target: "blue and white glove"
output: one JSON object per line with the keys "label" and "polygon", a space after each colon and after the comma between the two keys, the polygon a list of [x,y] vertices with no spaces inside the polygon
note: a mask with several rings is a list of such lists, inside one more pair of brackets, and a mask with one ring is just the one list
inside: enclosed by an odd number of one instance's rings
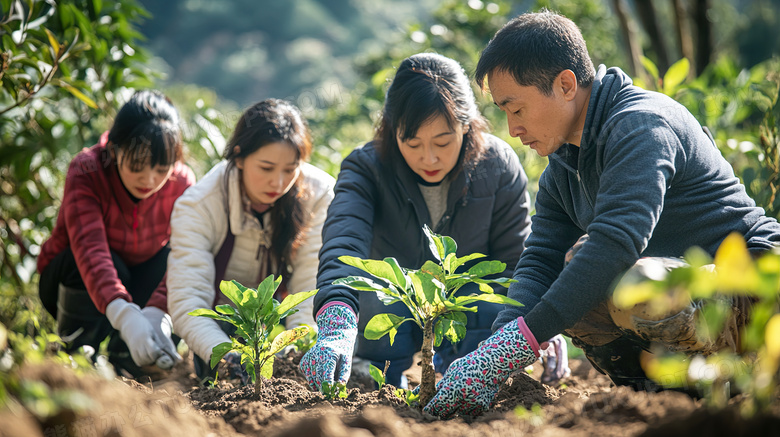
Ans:
{"label": "blue and white glove", "polygon": [[542,354],[544,369],[541,379],[544,384],[553,384],[564,378],[568,377],[572,374],[568,364],[568,359],[567,344],[563,336],[559,334],[549,340],[548,348],[544,348],[545,344],[541,345],[543,349]]}
{"label": "blue and white glove", "polygon": [[452,363],[437,386],[437,393],[424,408],[424,412],[447,419],[456,414],[475,416],[488,409],[500,387],[513,372],[534,363],[539,357],[539,345],[521,317],[508,323],[488,338],[474,351]]}
{"label": "blue and white glove", "polygon": [[345,384],[348,380],[351,372],[353,350],[357,334],[357,317],[351,308],[344,304],[334,302],[324,305],[318,313],[316,319],[318,330],[318,337],[316,343],[302,358],[299,366],[312,388],[320,391],[324,382],[331,384],[338,382]]}

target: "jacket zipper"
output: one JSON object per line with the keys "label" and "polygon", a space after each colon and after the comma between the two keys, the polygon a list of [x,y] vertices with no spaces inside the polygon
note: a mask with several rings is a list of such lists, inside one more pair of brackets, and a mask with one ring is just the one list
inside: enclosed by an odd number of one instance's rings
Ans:
{"label": "jacket zipper", "polygon": [[583,183],[580,175],[579,170],[575,170],[575,174],[579,184],[589,205],[592,209],[594,208],[594,204],[592,200],[589,195],[584,183]]}

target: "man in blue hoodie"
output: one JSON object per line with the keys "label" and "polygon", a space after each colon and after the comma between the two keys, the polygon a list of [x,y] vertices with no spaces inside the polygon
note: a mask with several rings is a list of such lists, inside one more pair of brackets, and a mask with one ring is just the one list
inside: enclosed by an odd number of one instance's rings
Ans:
{"label": "man in blue hoodie", "polygon": [[[695,333],[696,302],[659,317],[648,315],[641,307],[623,312],[610,303],[611,284],[628,269],[639,273],[659,267],[669,269],[691,246],[699,246],[712,255],[730,232],[740,232],[752,253],[767,251],[780,241],[780,225],[755,205],[706,131],[686,108],[667,96],[634,87],[631,78],[618,68],[594,68],[580,31],[572,21],[551,11],[520,15],[498,31],[483,52],[476,70],[476,81],[483,87],[485,79],[495,104],[506,113],[510,134],[550,161],[540,180],[531,233],[517,266],[508,296],[523,303],[524,307],[508,307],[499,314],[493,326],[494,333],[473,352],[451,364],[438,386],[438,393],[424,410],[443,417],[459,414],[475,415],[488,408],[499,388],[513,370],[535,362],[541,348],[536,339],[546,339],[566,332],[596,367],[620,384],[649,389],[649,384],[639,364],[639,354],[653,342],[671,349],[706,355],[721,347],[736,348],[738,328],[749,317],[750,299],[734,299],[732,319],[721,337],[709,343],[698,340]],[[569,252],[580,239],[576,253]]]}

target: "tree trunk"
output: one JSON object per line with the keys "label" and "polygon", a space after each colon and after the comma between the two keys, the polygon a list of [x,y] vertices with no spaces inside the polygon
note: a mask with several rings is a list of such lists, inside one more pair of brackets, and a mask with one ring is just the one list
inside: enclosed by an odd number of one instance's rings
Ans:
{"label": "tree trunk", "polygon": [[420,364],[422,372],[420,387],[420,406],[425,407],[435,394],[435,382],[436,377],[433,365],[433,347],[434,343],[433,320],[427,320],[424,326],[423,333],[424,333],[421,351],[421,362]]}
{"label": "tree trunk", "polygon": [[678,40],[680,47],[680,51],[683,57],[689,59],[690,67],[688,75],[689,80],[695,78],[695,59],[691,29],[684,0],[672,0],[676,19],[676,28]]}
{"label": "tree trunk", "polygon": [[656,65],[658,68],[660,77],[663,77],[664,73],[668,70],[670,64],[666,47],[658,25],[654,8],[650,0],[635,0],[637,11],[643,26],[649,37],[651,47],[656,56]]}
{"label": "tree trunk", "polygon": [[627,11],[627,6],[624,0],[613,0],[613,3],[616,15],[619,21],[621,30],[628,54],[629,70],[630,75],[646,77],[646,74],[641,63],[642,50],[637,40],[636,26]]}
{"label": "tree trunk", "polygon": [[695,0],[694,7],[693,17],[696,24],[696,59],[695,63],[697,76],[702,74],[703,71],[710,62],[712,53],[712,47],[711,26],[707,16],[707,12],[709,8],[709,0]]}

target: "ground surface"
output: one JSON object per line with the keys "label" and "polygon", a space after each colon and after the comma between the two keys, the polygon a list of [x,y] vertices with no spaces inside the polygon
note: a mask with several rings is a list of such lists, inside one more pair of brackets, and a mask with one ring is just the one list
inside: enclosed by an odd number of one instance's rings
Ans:
{"label": "ground surface", "polygon": [[[197,388],[190,363],[183,363],[163,378],[143,385],[132,381],[106,381],[93,376],[77,376],[69,370],[54,366],[31,366],[25,370],[27,378],[41,380],[52,388],[80,390],[95,401],[89,410],[77,412],[65,410],[44,422],[17,410],[0,412],[0,436],[188,436],[352,436],[356,437],[379,436],[502,436],[671,436],[708,435],[749,436],[780,435],[780,409],[775,408],[772,415],[745,421],[732,409],[711,413],[698,401],[678,392],[646,393],[612,385],[608,379],[594,370],[586,361],[572,360],[572,375],[555,388],[537,382],[542,369],[537,365],[530,375],[524,372],[515,374],[499,392],[493,410],[479,417],[463,417],[442,421],[410,408],[394,394],[390,385],[376,392],[365,379],[353,378],[346,399],[330,401],[309,389],[297,367],[300,355],[291,354],[276,362],[275,376],[257,394],[252,386],[243,387],[225,380],[210,388]],[[520,416],[515,411],[519,405],[528,411]],[[731,404],[740,403],[737,396]]]}

